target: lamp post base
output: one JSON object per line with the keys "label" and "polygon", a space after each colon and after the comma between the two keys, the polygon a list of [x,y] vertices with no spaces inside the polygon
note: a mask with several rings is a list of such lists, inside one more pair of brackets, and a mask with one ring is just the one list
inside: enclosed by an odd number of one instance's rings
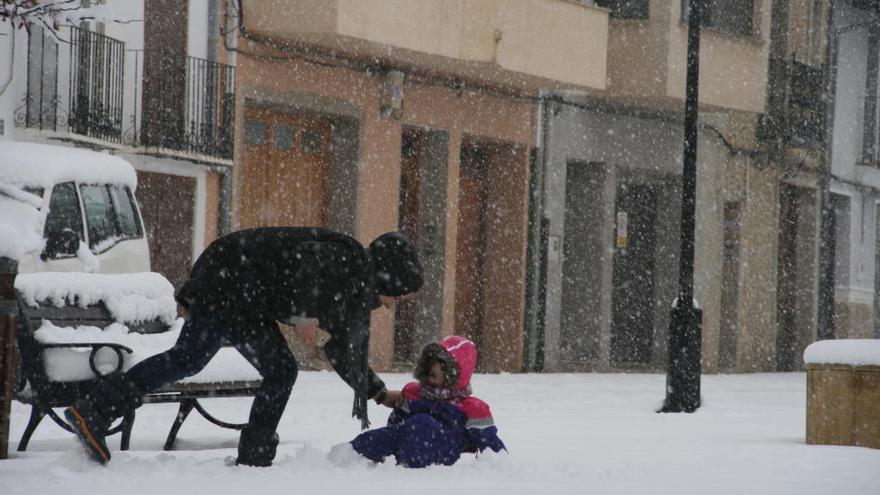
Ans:
{"label": "lamp post base", "polygon": [[685,303],[681,301],[677,301],[672,310],[668,338],[668,358],[666,388],[666,396],[663,406],[658,412],[695,412],[700,406],[701,352],[701,334],[702,310],[693,306],[691,302]]}

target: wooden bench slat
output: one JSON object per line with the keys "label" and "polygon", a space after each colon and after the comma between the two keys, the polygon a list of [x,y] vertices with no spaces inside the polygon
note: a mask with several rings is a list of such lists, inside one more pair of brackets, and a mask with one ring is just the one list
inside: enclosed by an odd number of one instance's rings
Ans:
{"label": "wooden bench slat", "polygon": [[63,321],[91,320],[96,321],[114,321],[108,310],[102,305],[94,305],[83,308],[76,306],[71,306],[57,307],[53,305],[43,304],[37,307],[26,306],[25,315],[30,319],[43,319]]}

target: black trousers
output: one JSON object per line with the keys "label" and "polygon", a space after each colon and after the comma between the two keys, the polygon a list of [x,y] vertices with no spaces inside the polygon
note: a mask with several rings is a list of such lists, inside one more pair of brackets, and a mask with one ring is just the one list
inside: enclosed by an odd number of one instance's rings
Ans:
{"label": "black trousers", "polygon": [[196,374],[204,368],[224,344],[232,344],[262,376],[262,384],[252,404],[248,426],[242,432],[241,444],[261,445],[274,440],[276,430],[286,406],[298,373],[298,365],[275,321],[236,321],[234,325],[204,305],[193,304],[189,309],[189,315],[174,346],[166,352],[151,357],[134,366],[118,379],[107,381],[106,387],[116,390],[97,391],[92,397],[97,410],[105,415],[108,422],[140,403],[140,395],[146,394],[164,385]]}

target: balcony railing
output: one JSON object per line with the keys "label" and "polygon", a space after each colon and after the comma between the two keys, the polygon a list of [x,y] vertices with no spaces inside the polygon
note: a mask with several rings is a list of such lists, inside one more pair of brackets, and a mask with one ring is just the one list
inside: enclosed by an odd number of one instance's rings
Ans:
{"label": "balcony railing", "polygon": [[20,126],[87,137],[93,140],[144,148],[165,154],[203,155],[227,160],[232,158],[235,67],[203,59],[159,51],[125,50],[124,42],[74,26],[57,36],[33,26],[28,47],[28,80],[25,101],[16,111],[16,124]]}
{"label": "balcony railing", "polygon": [[[28,56],[27,90],[24,104],[17,110],[16,119],[19,124],[28,127],[56,131],[65,131],[115,143],[121,142],[122,133],[123,107],[124,44],[120,41],[97,33],[74,27],[57,37],[40,27],[33,26],[29,37]],[[67,41],[67,51],[58,43],[59,39]],[[66,51],[67,57],[61,56]]]}
{"label": "balcony railing", "polygon": [[71,26],[70,44],[69,48],[71,68],[70,72],[69,93],[70,108],[68,122],[71,132],[116,143],[122,141],[124,54],[124,43],[104,35]]}
{"label": "balcony railing", "polygon": [[135,52],[136,65],[142,61],[144,73],[151,75],[143,78],[141,124],[138,141],[144,146],[200,154],[229,159],[232,155],[234,111],[234,93],[235,67],[199,58],[161,51]]}

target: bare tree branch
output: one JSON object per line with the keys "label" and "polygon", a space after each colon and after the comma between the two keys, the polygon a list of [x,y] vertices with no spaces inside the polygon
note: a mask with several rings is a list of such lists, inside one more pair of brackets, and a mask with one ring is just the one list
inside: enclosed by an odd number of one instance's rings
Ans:
{"label": "bare tree branch", "polygon": [[109,18],[100,15],[105,9],[101,6],[85,7],[82,0],[0,0],[0,22],[9,20],[15,28],[23,28],[29,31],[29,24],[43,25],[57,35],[60,24],[88,21],[123,23],[142,22],[139,20],[133,20]]}

